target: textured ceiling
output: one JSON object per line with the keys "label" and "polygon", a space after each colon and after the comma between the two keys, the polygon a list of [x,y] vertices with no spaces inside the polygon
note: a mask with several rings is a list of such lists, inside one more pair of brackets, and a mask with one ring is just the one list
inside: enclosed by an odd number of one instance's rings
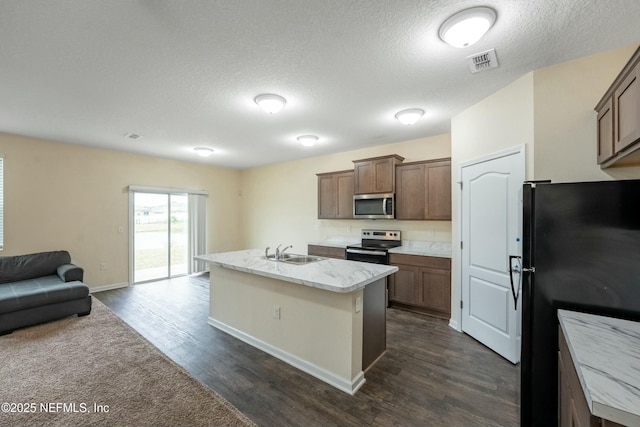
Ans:
{"label": "textured ceiling", "polygon": [[[530,71],[575,58],[640,42],[640,0],[513,0],[461,1],[435,0],[172,0],[0,0],[0,132],[236,168],[243,168],[424,137],[450,132],[450,118]],[[437,35],[440,24],[455,12],[478,4],[496,9],[498,21],[482,40],[470,48],[456,49],[444,44]],[[471,75],[465,57],[495,47],[500,68]],[[266,115],[252,101],[259,93],[278,93],[289,101],[278,115]],[[413,126],[403,126],[393,118],[398,110],[415,107],[425,109],[426,115]],[[303,147],[294,139],[301,134],[317,134],[321,140],[313,147]],[[207,159],[196,158],[192,147],[204,145],[218,150]],[[144,136],[133,141],[123,136],[130,131]]]}

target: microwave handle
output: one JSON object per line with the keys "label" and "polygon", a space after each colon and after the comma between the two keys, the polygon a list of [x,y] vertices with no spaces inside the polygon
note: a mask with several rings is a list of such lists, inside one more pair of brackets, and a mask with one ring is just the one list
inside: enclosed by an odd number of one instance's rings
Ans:
{"label": "microwave handle", "polygon": [[[388,212],[387,209],[387,200],[393,199],[391,198],[383,198],[383,210],[384,215],[388,216],[393,214],[393,212]],[[393,205],[391,205],[391,210],[393,210]]]}

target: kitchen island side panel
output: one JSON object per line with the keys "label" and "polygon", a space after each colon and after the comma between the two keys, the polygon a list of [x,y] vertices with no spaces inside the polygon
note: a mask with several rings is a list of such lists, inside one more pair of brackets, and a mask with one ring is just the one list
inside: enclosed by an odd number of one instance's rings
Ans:
{"label": "kitchen island side panel", "polygon": [[[343,384],[357,385],[363,381],[362,364],[363,320],[362,311],[355,313],[356,299],[363,297],[363,290],[347,293],[337,293],[212,265],[210,276],[210,324],[230,332],[229,328],[281,352],[329,374]],[[262,349],[277,357],[277,354],[262,347]],[[296,366],[291,360],[279,357],[287,362]],[[274,313],[279,307],[279,319]],[[356,391],[343,390],[352,393]]]}

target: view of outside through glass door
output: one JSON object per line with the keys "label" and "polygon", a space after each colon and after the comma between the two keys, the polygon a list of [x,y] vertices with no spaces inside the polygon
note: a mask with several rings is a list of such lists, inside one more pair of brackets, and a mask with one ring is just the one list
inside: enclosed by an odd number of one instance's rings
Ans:
{"label": "view of outside through glass door", "polygon": [[134,283],[160,279],[188,274],[189,231],[188,210],[188,194],[171,194],[134,192]]}

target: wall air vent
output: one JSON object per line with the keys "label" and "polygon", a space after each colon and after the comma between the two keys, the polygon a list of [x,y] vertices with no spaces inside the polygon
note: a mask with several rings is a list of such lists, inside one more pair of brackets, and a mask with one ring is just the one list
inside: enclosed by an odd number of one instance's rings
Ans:
{"label": "wall air vent", "polygon": [[471,73],[476,73],[498,67],[498,63],[495,51],[495,49],[490,49],[490,50],[475,54],[468,57],[469,65]]}

